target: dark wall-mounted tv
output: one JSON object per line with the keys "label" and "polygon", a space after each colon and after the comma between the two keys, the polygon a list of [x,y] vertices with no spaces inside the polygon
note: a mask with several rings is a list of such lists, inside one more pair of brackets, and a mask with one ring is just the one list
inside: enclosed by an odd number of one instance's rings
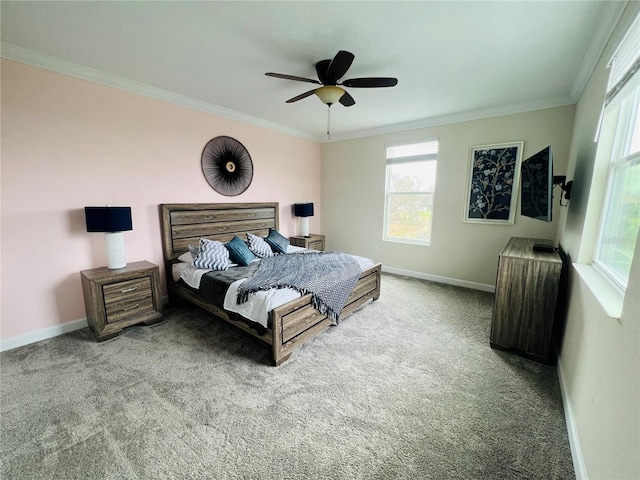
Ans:
{"label": "dark wall-mounted tv", "polygon": [[520,211],[521,215],[537,219],[548,222],[552,222],[553,188],[554,184],[553,169],[553,158],[552,147],[548,146],[539,152],[523,161],[521,169],[521,206]]}

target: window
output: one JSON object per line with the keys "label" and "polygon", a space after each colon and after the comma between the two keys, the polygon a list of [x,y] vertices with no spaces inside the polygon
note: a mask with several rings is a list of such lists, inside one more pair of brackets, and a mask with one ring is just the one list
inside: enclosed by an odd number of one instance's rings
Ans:
{"label": "window", "polygon": [[605,142],[609,160],[606,188],[592,265],[620,290],[624,292],[627,285],[640,225],[640,16],[635,19],[626,35],[618,47],[609,65],[611,69],[605,102],[602,130],[606,135],[612,135],[613,142]]}
{"label": "window", "polygon": [[640,224],[640,87],[640,71],[628,83],[626,88],[618,94],[618,98],[608,106],[603,127],[615,129],[615,133],[609,168],[605,199],[596,246],[593,263],[615,286],[624,292],[628,281],[634,250]]}
{"label": "window", "polygon": [[433,202],[436,180],[436,172],[438,145],[437,139],[425,142],[387,146],[386,151],[386,174],[384,227],[383,240],[415,244],[430,245],[432,229]]}

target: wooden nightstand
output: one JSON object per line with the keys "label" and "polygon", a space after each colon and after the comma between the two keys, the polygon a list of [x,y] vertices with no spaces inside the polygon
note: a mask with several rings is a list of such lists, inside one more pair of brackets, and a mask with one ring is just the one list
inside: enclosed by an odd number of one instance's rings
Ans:
{"label": "wooden nightstand", "polygon": [[148,325],[159,322],[162,318],[162,304],[159,283],[159,267],[147,261],[129,263],[125,268],[111,270],[105,267],[81,271],[81,276],[88,322],[91,329],[100,341],[107,340],[120,334],[123,328],[140,323],[144,323]]}
{"label": "wooden nightstand", "polygon": [[294,236],[290,237],[290,244],[296,246],[317,250],[324,251],[325,249],[325,236],[318,234],[310,234],[310,237],[298,236]]}

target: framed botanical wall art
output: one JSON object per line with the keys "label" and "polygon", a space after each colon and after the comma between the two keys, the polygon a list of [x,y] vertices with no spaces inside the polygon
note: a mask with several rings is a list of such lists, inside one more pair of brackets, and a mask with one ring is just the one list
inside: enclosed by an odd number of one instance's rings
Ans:
{"label": "framed botanical wall art", "polygon": [[465,201],[464,221],[475,223],[510,224],[514,223],[521,163],[524,141],[489,145],[471,146],[470,151],[469,168]]}

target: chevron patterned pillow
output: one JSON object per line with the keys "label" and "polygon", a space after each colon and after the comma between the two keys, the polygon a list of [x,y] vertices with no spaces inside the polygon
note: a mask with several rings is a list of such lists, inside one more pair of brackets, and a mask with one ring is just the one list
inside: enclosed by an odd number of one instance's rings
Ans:
{"label": "chevron patterned pillow", "polygon": [[272,250],[268,243],[262,238],[250,233],[247,233],[248,245],[249,249],[257,256],[261,258],[271,257],[274,255]]}
{"label": "chevron patterned pillow", "polygon": [[229,255],[229,251],[222,242],[214,241],[204,238],[200,239],[199,251],[192,263],[197,268],[216,270],[227,270],[232,264]]}

